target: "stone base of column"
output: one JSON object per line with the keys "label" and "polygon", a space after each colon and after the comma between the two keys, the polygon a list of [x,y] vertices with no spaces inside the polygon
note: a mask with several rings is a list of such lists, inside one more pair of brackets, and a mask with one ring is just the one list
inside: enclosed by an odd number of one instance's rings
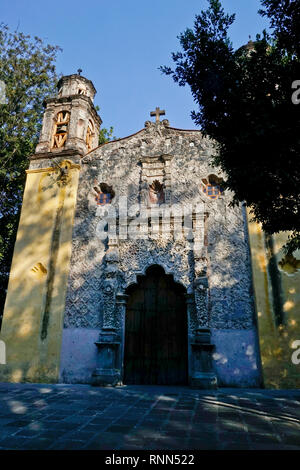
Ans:
{"label": "stone base of column", "polygon": [[217,379],[216,375],[212,372],[197,372],[192,376],[190,386],[194,389],[205,389],[209,390],[213,389],[217,389],[218,385],[217,384]]}
{"label": "stone base of column", "polygon": [[119,384],[120,384],[120,371],[116,369],[104,369],[99,368],[95,369],[92,375],[92,382],[91,380],[92,385],[96,386],[100,386],[113,387]]}
{"label": "stone base of column", "polygon": [[116,333],[115,328],[111,327],[103,327],[99,337],[99,341],[95,342],[98,350],[97,361],[97,366],[92,374],[91,381],[92,385],[99,386],[115,386],[120,383],[120,371],[117,360],[118,350],[120,343],[118,336]]}
{"label": "stone base of column", "polygon": [[191,343],[193,358],[193,371],[190,384],[191,388],[204,389],[216,389],[218,385],[217,384],[217,377],[213,369],[212,364],[212,354],[215,346],[211,342],[211,333],[209,328],[205,327],[201,327],[196,330],[194,341]]}

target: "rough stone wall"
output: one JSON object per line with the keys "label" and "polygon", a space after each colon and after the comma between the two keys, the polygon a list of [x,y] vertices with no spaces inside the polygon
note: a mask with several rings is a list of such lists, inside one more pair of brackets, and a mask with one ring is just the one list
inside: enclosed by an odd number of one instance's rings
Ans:
{"label": "rough stone wall", "polygon": [[[206,224],[207,260],[207,272],[210,295],[209,310],[209,326],[218,329],[246,329],[253,328],[253,302],[251,290],[251,274],[248,244],[243,211],[241,207],[232,208],[228,206],[232,196],[228,192],[216,200],[209,199],[202,192],[200,186],[201,179],[217,171],[210,166],[210,156],[213,151],[213,143],[196,131],[184,131],[171,128],[164,123],[146,124],[145,129],[130,137],[106,144],[91,152],[83,159],[81,171],[73,236],[73,248],[65,317],[65,327],[100,328],[102,324],[102,284],[104,264],[104,256],[107,250],[107,242],[102,242],[96,235],[97,225],[101,219],[97,214],[97,206],[94,200],[93,187],[96,182],[105,182],[112,186],[116,193],[112,203],[117,207],[120,196],[128,196],[128,206],[141,202],[142,169],[140,161],[143,157],[155,157],[166,154],[173,156],[170,163],[171,181],[171,203],[190,204],[205,203],[205,210],[208,214]],[[173,274],[175,280],[182,283],[189,293],[193,291],[193,283],[197,274],[192,246],[188,241],[183,239],[175,241],[172,236],[161,235],[156,238],[151,236],[146,240],[119,240],[119,271],[118,276],[119,290],[123,291],[130,284],[136,281],[136,275],[144,273],[148,265],[157,264],[163,266],[166,272]]]}

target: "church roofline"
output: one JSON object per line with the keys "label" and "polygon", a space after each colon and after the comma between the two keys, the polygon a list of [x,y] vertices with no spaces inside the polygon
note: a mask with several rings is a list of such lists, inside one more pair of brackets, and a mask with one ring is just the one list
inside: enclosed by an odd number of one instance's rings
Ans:
{"label": "church roofline", "polygon": [[97,147],[90,151],[85,155],[87,155],[91,153],[105,145],[121,141],[127,139],[136,135],[142,132],[145,129],[142,129],[138,131],[137,132],[122,138],[120,138],[106,142],[102,144],[101,144]]}
{"label": "church roofline", "polygon": [[[94,152],[98,149],[108,144],[116,143],[117,142],[133,137],[142,132],[146,129],[144,128],[134,133],[124,137],[109,141],[102,144],[92,150],[91,150],[85,155],[88,155],[93,152]],[[185,129],[175,128],[168,126],[168,130],[169,129],[182,132],[186,132],[190,133],[192,132],[201,133],[201,130],[195,129]]]}

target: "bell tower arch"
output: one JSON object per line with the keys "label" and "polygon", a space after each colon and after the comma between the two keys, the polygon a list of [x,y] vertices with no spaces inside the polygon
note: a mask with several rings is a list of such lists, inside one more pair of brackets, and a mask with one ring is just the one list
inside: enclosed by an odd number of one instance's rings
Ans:
{"label": "bell tower arch", "polygon": [[92,82],[79,74],[73,74],[61,78],[57,85],[58,91],[57,95],[46,100],[44,104],[46,109],[45,110],[42,129],[36,151],[36,155],[53,153],[53,157],[61,152],[70,153],[74,152],[82,156],[94,149],[98,146],[99,132],[102,121],[98,115],[95,107],[93,101],[96,91]]}

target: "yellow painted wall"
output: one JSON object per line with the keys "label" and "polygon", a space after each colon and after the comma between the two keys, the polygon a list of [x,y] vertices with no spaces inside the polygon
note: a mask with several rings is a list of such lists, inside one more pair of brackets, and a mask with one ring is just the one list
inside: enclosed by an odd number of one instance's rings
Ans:
{"label": "yellow painted wall", "polygon": [[[269,259],[265,245],[265,235],[257,223],[249,222],[249,231],[254,285],[258,318],[259,336],[265,386],[267,388],[300,388],[300,364],[293,364],[292,355],[295,350],[291,347],[293,342],[300,339],[300,268],[300,263],[296,263],[296,268],[288,264],[283,266],[279,264],[284,257],[282,248],[288,237],[288,233],[281,233],[273,236],[274,255],[278,266],[282,297],[283,325],[276,325],[274,310],[274,298],[268,265]],[[300,251],[293,253],[296,259],[300,261]]]}
{"label": "yellow painted wall", "polygon": [[71,253],[72,231],[78,184],[79,166],[66,161],[62,164],[69,169],[65,181],[61,181],[59,169],[28,170],[19,227],[14,252],[0,338],[6,345],[6,365],[0,365],[0,381],[17,382],[27,381],[32,382],[58,382],[60,353],[68,273]]}

